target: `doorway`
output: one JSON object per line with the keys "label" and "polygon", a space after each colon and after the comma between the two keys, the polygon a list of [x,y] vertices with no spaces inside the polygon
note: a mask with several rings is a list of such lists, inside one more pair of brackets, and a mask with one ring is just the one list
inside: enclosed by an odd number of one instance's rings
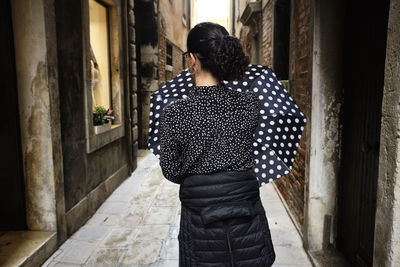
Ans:
{"label": "doorway", "polygon": [[389,8],[389,0],[383,0],[377,6],[376,1],[368,0],[366,1],[352,1],[346,2],[346,13],[344,35],[344,62],[343,75],[344,79],[343,128],[342,158],[338,190],[338,232],[337,245],[339,249],[353,266],[373,266],[373,258],[374,234],[379,153],[381,110],[384,79],[384,73],[386,46],[386,38]]}
{"label": "doorway", "polygon": [[18,104],[15,63],[14,44],[10,1],[0,1],[0,73],[1,77],[0,82],[0,88],[2,88],[2,97],[0,97],[0,103],[3,114],[1,119],[0,136],[0,145],[1,149],[0,158],[0,212],[1,216],[0,225],[0,231],[9,230],[19,230],[26,229],[26,219],[23,174],[22,164]]}

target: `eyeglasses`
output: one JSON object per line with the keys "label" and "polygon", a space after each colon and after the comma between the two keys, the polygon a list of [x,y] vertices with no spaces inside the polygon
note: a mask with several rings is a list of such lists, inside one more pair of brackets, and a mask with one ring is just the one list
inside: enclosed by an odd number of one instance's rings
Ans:
{"label": "eyeglasses", "polygon": [[189,55],[187,54],[191,52],[187,51],[183,53],[182,52],[182,57],[183,55],[186,59],[186,55]]}

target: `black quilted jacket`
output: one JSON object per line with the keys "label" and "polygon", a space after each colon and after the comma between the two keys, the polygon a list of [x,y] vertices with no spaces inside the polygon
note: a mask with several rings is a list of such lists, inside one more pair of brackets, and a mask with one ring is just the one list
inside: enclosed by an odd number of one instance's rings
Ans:
{"label": "black quilted jacket", "polygon": [[267,218],[259,196],[259,186],[253,171],[250,169],[245,171],[222,171],[213,173],[192,175],[185,178],[181,185],[179,195],[181,202],[181,214],[180,229],[178,237],[179,243],[179,267],[201,266],[214,267],[262,267],[271,266],[275,259],[275,254],[272,242]]}

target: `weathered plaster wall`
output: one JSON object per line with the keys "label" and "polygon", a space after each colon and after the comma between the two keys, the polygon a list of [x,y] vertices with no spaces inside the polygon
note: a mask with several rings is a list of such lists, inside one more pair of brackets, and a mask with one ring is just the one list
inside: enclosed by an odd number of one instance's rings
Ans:
{"label": "weathered plaster wall", "polygon": [[54,81],[54,66],[49,66],[49,63],[54,63],[49,45],[47,38],[52,38],[46,34],[45,1],[17,0],[12,2],[16,67],[18,88],[21,136],[26,194],[27,226],[31,230],[57,231],[56,196],[56,186],[60,184],[57,182],[60,168],[60,147],[54,149],[53,145],[57,145],[59,141],[59,127],[57,130],[58,103],[51,102],[57,100],[57,95],[52,94],[50,90],[57,90]]}
{"label": "weathered plaster wall", "polygon": [[400,266],[400,63],[400,29],[398,26],[400,23],[400,0],[392,0],[390,6],[387,38],[387,42],[385,74],[382,111],[379,164],[376,216],[375,223],[374,262],[374,266]]}
{"label": "weathered plaster wall", "polygon": [[[235,31],[236,32],[232,33],[230,34],[233,35],[239,38],[240,39],[241,35],[240,37],[241,30],[243,26],[239,19],[243,12],[245,8],[247,0],[234,0],[235,2],[235,13],[236,19],[235,17],[232,23],[234,23]],[[263,0],[263,2],[266,1],[270,1],[268,0]]]}
{"label": "weathered plaster wall", "polygon": [[[341,5],[341,1],[330,0],[322,2],[318,1],[312,1],[313,27],[312,95],[312,102],[311,119],[307,128],[310,134],[308,141],[310,145],[309,150],[309,164],[308,191],[306,195],[306,216],[304,239],[309,251],[318,251],[327,248],[328,244],[333,242],[335,234],[334,228],[336,201],[336,188],[340,159],[340,127],[339,116],[342,100],[341,92],[342,84],[342,75],[341,70],[342,62],[340,54],[342,50],[342,37],[343,17]],[[324,229],[325,220],[330,220],[330,228]]]}
{"label": "weathered plaster wall", "polygon": [[[60,0],[55,3],[57,25],[57,44],[59,75],[60,105],[64,169],[64,182],[67,231],[69,236],[82,225],[111,193],[128,175],[129,164],[128,159],[128,147],[131,143],[126,135],[114,141],[91,153],[87,153],[86,146],[87,139],[85,130],[86,116],[85,83],[88,83],[84,63],[85,55],[84,51],[85,41],[82,36],[88,21],[80,2],[74,2]],[[123,67],[120,71],[125,75],[127,70]],[[131,97],[125,91],[124,96]]]}
{"label": "weathered plaster wall", "polygon": [[[188,25],[188,18],[186,18],[186,23],[183,23],[182,18],[183,9],[182,5],[182,1],[159,0],[159,9],[161,17],[165,20],[165,34],[166,38],[181,50],[186,50],[186,41],[189,30],[187,29]],[[187,16],[189,15],[187,12]],[[190,25],[193,27],[194,25]]]}

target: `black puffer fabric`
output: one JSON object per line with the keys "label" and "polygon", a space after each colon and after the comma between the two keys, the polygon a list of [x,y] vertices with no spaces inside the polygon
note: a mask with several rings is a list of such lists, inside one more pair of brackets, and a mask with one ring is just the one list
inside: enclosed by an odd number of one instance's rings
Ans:
{"label": "black puffer fabric", "polygon": [[179,267],[201,266],[214,267],[262,267],[271,266],[275,259],[275,253],[272,242],[267,218],[259,194],[259,185],[251,168],[245,171],[230,170],[205,174],[197,174],[185,177],[180,187],[181,212],[180,229],[178,237],[179,243]]}

